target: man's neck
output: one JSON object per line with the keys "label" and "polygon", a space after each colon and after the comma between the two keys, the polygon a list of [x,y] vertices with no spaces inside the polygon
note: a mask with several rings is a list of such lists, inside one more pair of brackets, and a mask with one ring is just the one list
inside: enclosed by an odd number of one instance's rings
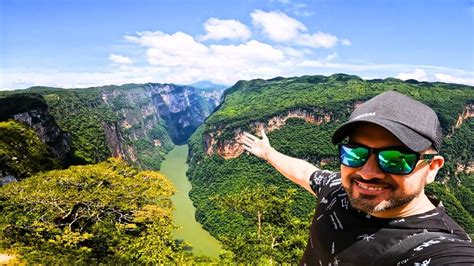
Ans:
{"label": "man's neck", "polygon": [[436,207],[429,199],[423,191],[416,198],[409,202],[399,207],[392,209],[380,212],[370,213],[372,216],[380,218],[397,218],[411,216],[421,214],[432,210],[436,208]]}

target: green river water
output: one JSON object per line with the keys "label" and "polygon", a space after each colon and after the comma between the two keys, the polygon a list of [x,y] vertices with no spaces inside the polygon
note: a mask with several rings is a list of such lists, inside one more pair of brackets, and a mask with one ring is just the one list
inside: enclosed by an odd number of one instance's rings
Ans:
{"label": "green river water", "polygon": [[171,181],[177,190],[176,194],[170,197],[175,207],[173,214],[174,223],[181,228],[172,233],[176,239],[184,240],[191,244],[193,248],[193,253],[197,255],[205,255],[211,257],[218,257],[221,249],[221,244],[206,231],[202,227],[195,219],[195,208],[188,194],[192,187],[186,175],[188,167],[186,163],[188,152],[188,145],[176,145],[166,156],[164,161],[162,162],[160,172],[167,176]]}

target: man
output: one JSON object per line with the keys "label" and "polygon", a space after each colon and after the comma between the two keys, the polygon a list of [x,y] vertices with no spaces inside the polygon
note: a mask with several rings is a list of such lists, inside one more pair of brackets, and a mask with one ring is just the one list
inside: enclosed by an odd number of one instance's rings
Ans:
{"label": "man", "polygon": [[331,142],[339,144],[340,174],[319,169],[307,162],[284,155],[272,148],[262,129],[262,140],[246,132],[242,140],[245,150],[267,161],[286,177],[318,197],[316,212],[313,219],[308,242],[301,264],[306,265],[451,265],[465,264],[474,265],[474,247],[465,231],[447,215],[441,203],[425,193],[424,186],[434,181],[437,172],[444,165],[444,158],[439,154],[442,138],[440,125],[437,116],[431,108],[402,94],[389,90],[371,99],[354,110],[348,121],[335,131]]}

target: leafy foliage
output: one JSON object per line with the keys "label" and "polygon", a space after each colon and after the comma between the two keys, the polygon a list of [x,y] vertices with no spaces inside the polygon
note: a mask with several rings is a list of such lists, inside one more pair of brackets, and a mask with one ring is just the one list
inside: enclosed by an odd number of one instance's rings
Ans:
{"label": "leafy foliage", "polygon": [[[226,141],[232,140],[237,132],[242,130],[255,133],[254,122],[267,123],[271,118],[284,116],[291,111],[302,111],[313,114],[317,117],[330,117],[329,121],[319,125],[311,124],[299,119],[289,119],[284,126],[267,134],[273,147],[288,155],[306,160],[324,169],[338,170],[339,166],[336,160],[336,149],[331,141],[332,132],[348,118],[355,105],[371,98],[386,90],[399,91],[431,106],[438,113],[446,137],[442,153],[447,159],[444,169],[438,175],[439,181],[427,188],[442,199],[450,215],[470,233],[474,233],[472,203],[473,174],[457,171],[457,163],[468,165],[473,162],[473,141],[472,120],[466,120],[460,129],[454,127],[465,107],[473,104],[474,90],[469,86],[451,84],[404,81],[392,79],[366,81],[354,76],[338,74],[330,76],[309,76],[263,80],[240,81],[225,92],[225,98],[219,109],[214,112],[190,139],[191,156],[188,174],[193,185],[191,196],[197,207],[197,218],[211,233],[224,243],[225,247],[234,253],[232,260],[246,263],[275,261],[281,263],[297,263],[307,241],[292,241],[293,238],[306,239],[308,232],[293,224],[297,219],[302,224],[308,225],[315,206],[315,199],[302,189],[291,183],[260,159],[244,154],[234,159],[225,160],[215,155],[209,156],[204,153],[204,137],[209,137],[211,133],[221,132],[212,148],[216,149]],[[267,250],[268,242],[258,238],[255,210],[260,209],[265,211],[275,208],[285,219],[269,219],[264,222],[266,232],[277,232],[281,243],[293,242],[292,252],[279,245]],[[291,190],[296,190],[284,207],[275,205],[277,200],[269,198],[268,193],[279,199],[288,199]],[[267,205],[257,199],[266,199]]]}
{"label": "leafy foliage", "polygon": [[[135,84],[129,84],[121,86],[107,86],[82,89],[64,89],[45,87],[34,87],[24,90],[9,92],[0,92],[0,100],[6,108],[0,109],[0,115],[6,115],[19,108],[26,110],[40,105],[47,108],[62,130],[70,132],[72,137],[71,149],[73,150],[73,161],[64,163],[68,165],[87,164],[100,162],[113,155],[109,145],[108,137],[105,128],[112,127],[117,129],[123,139],[118,140],[139,150],[137,165],[147,169],[158,169],[165,155],[173,146],[169,136],[163,125],[149,126],[151,116],[144,117],[140,111],[141,107],[151,103],[152,99],[145,94],[143,85]],[[119,122],[126,119],[130,119],[137,122],[127,129],[120,127]],[[102,99],[102,93],[109,93],[113,97],[107,102]],[[161,146],[154,146],[154,137],[159,137],[162,144]]]}
{"label": "leafy foliage", "polygon": [[[171,150],[174,146],[172,141],[166,130],[162,125],[158,124],[151,131],[148,138],[139,139],[139,140],[132,142],[134,147],[136,147],[139,160],[145,168],[152,169],[160,169],[160,166],[167,152]],[[159,148],[155,147],[158,146]]]}
{"label": "leafy foliage", "polygon": [[172,222],[171,212],[173,207],[169,198],[174,192],[172,185],[166,178],[157,172],[147,171],[139,172],[118,159],[110,159],[97,165],[77,166],[64,170],[56,170],[36,175],[22,181],[0,187],[0,209],[2,213],[0,220],[0,248],[12,248],[30,263],[61,264],[118,263],[150,263],[157,264],[192,260],[190,254],[184,251],[185,244],[175,242],[170,232],[175,228]]}
{"label": "leafy foliage", "polygon": [[3,175],[11,174],[18,179],[21,179],[31,175],[37,172],[44,171],[60,167],[60,163],[58,159],[53,156],[48,146],[41,141],[34,131],[34,130],[13,120],[2,122],[0,122],[0,168]]}

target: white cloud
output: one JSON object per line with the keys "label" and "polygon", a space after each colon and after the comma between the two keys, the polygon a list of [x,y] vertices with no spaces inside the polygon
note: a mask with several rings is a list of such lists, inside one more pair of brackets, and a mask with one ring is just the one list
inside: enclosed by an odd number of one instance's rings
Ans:
{"label": "white cloud", "polygon": [[417,68],[413,71],[415,72],[401,73],[400,73],[395,77],[402,80],[414,79],[420,81],[428,81],[426,72],[423,69]]}
{"label": "white cloud", "polygon": [[[293,54],[286,47],[272,48],[275,50],[268,59],[261,58],[259,63],[251,58],[227,57],[221,56],[204,61],[199,65],[180,65],[171,67],[165,66],[138,66],[120,65],[113,69],[96,72],[66,72],[55,70],[44,70],[36,71],[16,69],[0,72],[0,89],[16,89],[39,85],[69,88],[79,88],[112,84],[141,83],[155,82],[160,83],[173,83],[182,84],[205,80],[230,85],[241,79],[246,80],[257,78],[265,79],[280,76],[323,75],[330,75],[334,73],[346,73],[360,76],[366,78],[380,78],[393,77],[395,73],[408,73],[414,69],[423,69],[427,76],[435,78],[440,81],[474,85],[474,73],[460,69],[453,69],[444,67],[425,65],[385,64],[356,63],[352,64],[338,63],[327,60],[332,54],[320,60],[311,59],[311,55],[302,50],[300,54]],[[262,47],[267,47],[262,42],[253,44],[243,44],[235,47],[243,46],[242,50],[249,49],[254,45]],[[217,51],[217,48],[208,48],[212,51]],[[246,55],[245,51],[240,54]],[[250,51],[246,54],[250,56]]]}
{"label": "white cloud", "polygon": [[293,14],[297,16],[310,16],[313,14],[307,10],[308,5],[300,2],[296,2],[291,0],[270,0],[270,3],[275,2],[280,4],[285,8],[285,12],[288,12]]}
{"label": "white cloud", "polygon": [[125,39],[148,48],[147,53],[147,59],[150,64],[155,65],[167,66],[192,65],[199,63],[200,60],[205,60],[209,53],[209,48],[203,44],[197,41],[191,36],[185,33],[179,32],[170,35],[159,31],[152,32],[148,31],[137,33],[137,36],[133,36],[129,35],[125,36]]}
{"label": "white cloud", "polygon": [[292,3],[291,7],[287,10],[297,16],[310,16],[314,13],[308,11],[307,9],[307,5],[303,3]]}
{"label": "white cloud", "polygon": [[207,34],[199,38],[201,41],[212,40],[220,40],[224,39],[237,40],[248,40],[251,36],[250,30],[247,27],[247,26],[236,20],[222,20],[215,18],[210,18],[205,22],[204,27],[207,33]]}
{"label": "white cloud", "polygon": [[290,50],[278,47],[274,47],[268,44],[255,40],[251,40],[238,45],[219,45],[215,44],[207,45],[195,40],[192,36],[179,32],[172,34],[167,34],[158,31],[156,32],[143,32],[132,35],[125,36],[125,39],[146,48],[147,61],[154,66],[166,67],[171,70],[161,77],[166,83],[168,78],[172,82],[183,83],[206,79],[217,82],[228,84],[235,82],[237,77],[243,78],[272,77],[281,73],[281,64],[285,64],[290,54],[295,54],[295,50]]}
{"label": "white cloud", "polygon": [[109,71],[93,72],[65,72],[57,70],[43,70],[34,72],[26,70],[27,71],[17,71],[4,73],[5,81],[0,84],[0,88],[5,89],[10,89],[25,88],[33,86],[48,86],[66,88],[81,88],[114,84],[119,85],[129,83],[137,83],[160,82],[160,73],[166,73],[167,69],[163,68],[138,68],[123,65],[115,69]]}
{"label": "white cloud", "polygon": [[[275,48],[270,45],[253,40],[246,43],[237,46],[233,45],[211,45],[212,52],[213,53],[209,55],[224,60],[231,60],[235,62],[241,60],[255,62],[277,62],[284,59],[284,52]],[[224,62],[231,62],[227,61],[221,61]]]}
{"label": "white cloud", "polygon": [[337,52],[334,52],[330,54],[324,59],[327,61],[331,61],[337,58],[338,55]]}
{"label": "white cloud", "polygon": [[337,37],[328,33],[320,32],[312,34],[307,34],[308,30],[304,24],[297,20],[279,11],[266,12],[258,9],[251,13],[252,22],[254,26],[262,31],[264,35],[268,37],[271,40],[277,42],[309,47],[313,48],[317,48],[321,47],[326,48],[332,48],[339,42]]}
{"label": "white cloud", "polygon": [[323,47],[325,48],[329,48],[334,47],[337,43],[338,39],[337,37],[330,34],[325,33],[321,32],[319,32],[311,35],[307,34],[301,34],[293,41],[297,44],[304,46],[315,48]]}
{"label": "white cloud", "polygon": [[267,12],[256,9],[251,14],[252,22],[254,26],[262,30],[263,33],[272,40],[278,42],[287,42],[291,41],[297,37],[300,33],[300,31],[304,32],[308,31],[305,25],[299,21],[286,15],[286,14],[279,11],[275,11]]}
{"label": "white cloud", "polygon": [[291,47],[280,47],[279,49],[283,51],[288,57],[300,58],[306,55],[312,54],[311,53],[311,51],[304,49],[295,49]]}
{"label": "white cloud", "polygon": [[130,64],[134,62],[128,57],[120,55],[112,54],[110,54],[109,59],[110,60],[115,63],[120,64]]}
{"label": "white cloud", "polygon": [[465,84],[470,85],[474,85],[474,78],[462,78],[453,76],[448,74],[438,73],[434,75],[437,81],[449,83]]}
{"label": "white cloud", "polygon": [[341,41],[342,45],[347,46],[348,46],[352,45],[351,41],[347,39],[342,39]]}
{"label": "white cloud", "polygon": [[[66,87],[86,87],[113,84],[158,82],[163,83],[167,82],[181,84],[204,80],[231,85],[241,79],[247,80],[257,78],[272,78],[276,76],[292,76],[341,73],[347,73],[367,77],[382,77],[395,76],[401,79],[434,80],[457,83],[474,84],[474,73],[462,70],[429,65],[379,64],[363,62],[344,63],[337,59],[338,55],[335,51],[321,52],[315,48],[331,48],[338,44],[351,45],[351,41],[323,32],[310,33],[303,23],[279,11],[265,12],[261,10],[254,10],[251,15],[253,25],[259,29],[268,37],[268,43],[252,38],[248,28],[237,20],[221,20],[213,18],[207,20],[204,26],[208,34],[197,38],[184,32],[166,33],[159,31],[147,31],[124,36],[128,43],[126,48],[144,52],[147,65],[131,64],[132,60],[128,57],[110,53],[109,60],[118,64],[111,64],[108,69],[102,71],[73,73],[54,70],[40,70],[36,72],[27,69],[0,71],[0,89],[11,88],[24,88],[35,85]],[[205,40],[223,40],[221,39],[242,40],[242,43],[226,44],[219,43],[207,44]]]}

